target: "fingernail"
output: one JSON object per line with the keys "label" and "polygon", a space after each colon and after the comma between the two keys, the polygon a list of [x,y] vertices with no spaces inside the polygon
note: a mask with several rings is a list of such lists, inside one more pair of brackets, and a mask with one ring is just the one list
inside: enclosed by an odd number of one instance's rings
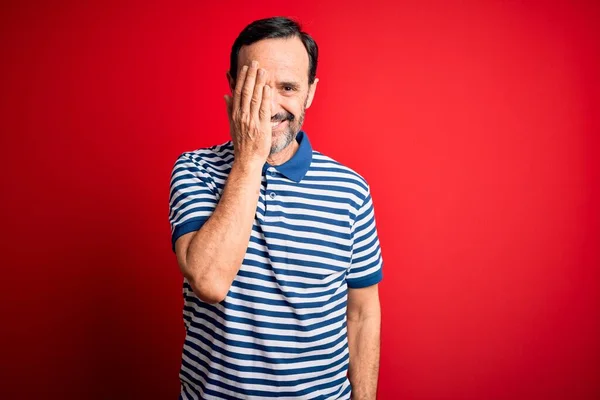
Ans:
{"label": "fingernail", "polygon": [[263,70],[265,69],[259,69],[258,71],[258,75],[262,77],[263,76],[265,71]]}
{"label": "fingernail", "polygon": [[252,61],[251,65],[254,69],[255,68],[258,66],[258,63],[255,59],[254,61]]}

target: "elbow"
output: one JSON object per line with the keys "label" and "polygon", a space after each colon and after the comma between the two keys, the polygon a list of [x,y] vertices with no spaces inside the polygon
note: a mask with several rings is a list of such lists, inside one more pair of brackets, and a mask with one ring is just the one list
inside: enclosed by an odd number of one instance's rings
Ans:
{"label": "elbow", "polygon": [[190,286],[195,295],[203,302],[211,304],[217,304],[225,300],[231,286],[233,278],[227,282],[226,273],[227,269],[213,261],[208,265],[204,262],[198,262],[193,259],[189,259],[189,254],[187,260],[180,264],[180,269]]}
{"label": "elbow", "polygon": [[217,304],[221,302],[226,298],[228,291],[227,287],[215,279],[199,279],[196,277],[186,277],[195,295],[201,300],[206,303],[213,304]]}

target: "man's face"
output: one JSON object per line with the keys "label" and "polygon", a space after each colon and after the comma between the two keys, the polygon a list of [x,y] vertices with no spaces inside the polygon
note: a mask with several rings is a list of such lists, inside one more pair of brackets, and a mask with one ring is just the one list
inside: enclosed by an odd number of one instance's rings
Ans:
{"label": "man's face", "polygon": [[[243,65],[247,65],[254,60],[258,61],[260,67],[269,72],[267,84],[272,88],[272,123],[279,123],[272,128],[272,138],[271,155],[275,154],[286,148],[295,138],[297,134],[301,129],[305,114],[305,109],[311,106],[318,79],[310,86],[308,80],[309,56],[299,37],[284,39],[267,39],[256,42],[251,45],[242,47],[239,51],[237,77]],[[235,83],[228,74],[231,90],[235,89]]]}

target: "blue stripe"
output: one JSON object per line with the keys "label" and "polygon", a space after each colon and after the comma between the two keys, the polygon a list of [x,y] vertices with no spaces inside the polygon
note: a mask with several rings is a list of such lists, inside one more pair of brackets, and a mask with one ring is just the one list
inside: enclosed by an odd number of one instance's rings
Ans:
{"label": "blue stripe", "polygon": [[382,269],[378,269],[376,272],[370,275],[356,279],[348,279],[348,287],[352,289],[366,287],[371,286],[380,282],[383,278]]}
{"label": "blue stripe", "polygon": [[[183,209],[187,207],[192,204],[200,201],[204,203],[213,203],[216,205],[212,208],[216,208],[217,203],[214,199],[209,197],[210,198],[200,198],[202,199],[195,198],[191,198],[186,200],[182,200],[184,201],[178,205],[178,209]],[[178,218],[179,214],[174,213],[174,214],[171,218],[172,221],[180,220],[182,218]]]}
{"label": "blue stripe", "polygon": [[[272,324],[283,330],[278,334],[257,332],[252,329],[248,329],[234,328],[225,324],[205,313],[201,313],[199,315],[203,322],[209,322],[214,328],[219,329],[228,334],[252,337],[259,340],[268,340],[276,342],[303,343],[311,343],[326,339],[339,333],[339,330],[337,329],[311,336],[301,336],[290,334],[281,328],[285,326],[291,330],[292,326],[283,324]],[[225,319],[222,314],[214,312],[225,322],[235,322],[248,321],[248,318],[242,318],[229,316]],[[253,321],[247,325],[249,328],[254,327],[264,326],[265,322]],[[345,320],[345,315],[331,319],[331,324]],[[198,328],[201,326],[198,321],[194,319],[191,323],[190,327]],[[314,324],[322,328],[323,324]],[[189,309],[185,307],[186,312]],[[188,329],[188,335],[191,333]],[[340,326],[344,326],[343,322]],[[204,308],[205,312],[208,309]]]}
{"label": "blue stripe", "polygon": [[[236,293],[230,291],[227,296],[241,300],[263,304],[281,306],[290,306],[289,302],[285,300],[276,300],[258,297],[245,294]],[[327,302],[321,301],[323,302],[314,302],[310,303],[306,302],[302,303],[297,303],[292,306],[297,309],[303,309],[323,307]],[[346,295],[345,291],[334,296],[327,301],[332,302],[338,300]]]}
{"label": "blue stripe", "polygon": [[[314,226],[294,225],[282,221],[277,223],[277,226],[286,229],[310,233],[314,233],[326,236],[330,236],[344,240],[348,240],[352,237],[349,232],[345,234],[331,230],[315,227]],[[280,234],[273,232],[269,232],[269,238],[280,238],[287,237],[287,235]],[[263,233],[259,226],[255,224],[252,228],[252,230],[258,233]],[[250,239],[262,244],[267,243],[264,241],[258,242],[256,238],[253,237]],[[332,242],[331,245],[337,247],[342,245]],[[325,244],[318,240],[314,239],[317,244]],[[301,239],[294,236],[294,240],[304,240],[304,238]],[[344,247],[349,251],[352,249],[349,247]],[[310,241],[306,241],[306,243],[311,243]]]}
{"label": "blue stripe", "polygon": [[[271,271],[275,273],[278,277],[289,276],[293,276],[298,278],[319,279],[323,279],[329,275],[314,273],[296,269],[286,269],[276,268],[268,264],[263,264],[258,261],[247,259],[246,258],[243,262],[244,265],[253,266],[267,271]],[[254,251],[254,249],[251,250]]]}
{"label": "blue stripe", "polygon": [[[279,287],[286,288],[304,289],[309,288],[313,289],[318,288],[324,288],[336,284],[341,283],[345,276],[341,274],[333,280],[329,282],[325,283],[309,283],[290,281],[281,279],[281,277],[277,278],[273,274],[265,275],[240,269],[238,272],[238,276],[240,276],[272,283],[276,283]],[[283,294],[287,293],[286,291],[282,291]]]}
{"label": "blue stripe", "polygon": [[[305,192],[300,192],[293,190],[282,190],[278,189],[276,192],[279,200],[283,196],[297,197],[309,200],[326,201],[336,203],[336,205],[347,204],[357,207],[359,206],[349,198],[337,197],[333,195],[317,194],[312,194]],[[337,208],[318,206],[312,204],[302,203],[294,203],[285,201],[285,205],[292,207],[307,207],[311,210],[320,211],[326,211],[333,210],[335,214],[343,215],[347,215],[348,211],[344,208]]]}
{"label": "blue stripe", "polygon": [[[311,215],[307,214],[297,214],[287,213],[279,211],[275,212],[270,210],[267,214],[271,217],[286,217],[292,220],[299,220],[317,222],[331,225],[341,227],[349,227],[349,221],[342,221],[326,218]],[[303,208],[308,212],[311,210],[305,207]]]}
{"label": "blue stripe", "polygon": [[[266,252],[252,248],[248,248],[247,251],[248,254],[254,254],[269,259],[273,262],[299,266],[307,268],[312,268],[324,270],[328,270],[334,272],[340,272],[345,271],[346,267],[339,266],[335,266],[321,262],[304,260],[300,258],[280,257],[272,255],[268,255]],[[294,270],[290,270],[289,273],[291,275],[296,275],[303,271]],[[249,262],[253,260],[247,260]]]}
{"label": "blue stripe", "polygon": [[[343,178],[329,178],[313,176],[308,176],[299,183],[294,184],[294,189],[300,189],[323,190],[330,192],[334,191],[343,193],[353,195],[358,198],[362,199],[364,195],[361,191],[357,190],[354,186],[360,187],[355,180]],[[334,186],[314,184],[310,184],[309,181],[318,182],[333,182],[337,183],[343,180],[343,183],[356,183],[352,186]],[[280,182],[277,180],[275,181],[278,183]],[[366,188],[363,189],[366,191]]]}
{"label": "blue stripe", "polygon": [[332,295],[339,290],[337,287],[316,293],[301,293],[284,291],[278,287],[268,287],[256,284],[253,284],[236,280],[232,282],[232,287],[238,287],[242,289],[250,290],[267,293],[276,294],[280,294],[284,297],[288,299],[310,299],[315,297],[316,295],[321,296],[325,296]]}
{"label": "blue stripe", "polygon": [[300,321],[308,321],[308,320],[321,318],[329,314],[346,308],[346,302],[341,302],[334,307],[326,311],[303,314],[299,314],[291,312],[276,311],[253,308],[248,306],[238,305],[225,300],[222,304],[226,309],[249,313],[262,316],[276,318],[295,318]]}
{"label": "blue stripe", "polygon": [[[357,178],[352,175],[346,177],[315,175],[311,175],[309,170],[309,174],[303,179],[301,183],[318,182],[334,182],[340,184],[348,184],[349,187],[355,187],[362,189],[362,191],[367,192],[368,190],[368,186],[360,182]],[[362,195],[357,196],[362,198]],[[338,186],[335,187],[338,189]],[[311,171],[313,170],[311,167]]]}
{"label": "blue stripe", "polygon": [[[202,302],[200,308],[201,308],[214,313],[226,323],[229,322],[234,322],[242,324],[246,324],[249,326],[260,328],[279,329],[283,331],[310,332],[324,327],[331,324],[343,322],[346,314],[342,313],[335,317],[330,318],[323,321],[307,325],[299,324],[279,323],[274,320],[269,322],[261,321],[243,317],[239,317],[225,314],[219,309],[203,307]],[[188,311],[193,313],[197,310],[194,307],[184,306],[184,311]]]}
{"label": "blue stripe", "polygon": [[[288,246],[269,243],[268,248],[271,251],[277,251],[286,252],[292,255],[297,256],[297,255],[319,257],[336,261],[343,263],[349,263],[351,259],[349,252],[344,256],[336,255],[338,254],[329,253],[319,250],[313,250],[298,248],[293,247],[292,237],[285,235],[276,235],[280,238],[284,240],[288,240],[288,243],[291,242]],[[303,240],[300,238],[294,238],[293,242]],[[269,254],[262,252],[267,259]],[[274,237],[274,235],[269,234],[269,237]]]}
{"label": "blue stripe", "polygon": [[[191,184],[181,184],[178,186],[174,187],[173,191],[170,198],[173,205],[178,205],[177,209],[183,208],[178,203],[184,198],[197,197],[198,200],[204,201],[214,199],[217,197],[210,189],[201,187],[197,185]],[[182,189],[192,187],[198,188],[198,190],[190,191],[186,192],[182,192]]]}
{"label": "blue stripe", "polygon": [[[304,209],[308,211],[315,211],[333,214],[335,215],[346,216],[348,215],[348,210],[341,208],[339,209],[331,207],[321,206],[313,204],[309,204],[302,202],[295,202],[284,200],[279,200],[283,197],[293,194],[288,191],[277,190],[277,196],[275,200],[269,200],[269,204],[276,204],[285,207],[301,209]],[[335,220],[331,220],[336,224],[340,221]],[[305,197],[308,195],[305,194],[300,197]],[[329,219],[323,219],[326,221]]]}
{"label": "blue stripe", "polygon": [[211,215],[216,207],[216,204],[213,208],[213,206],[203,206],[192,208],[178,215],[177,216],[177,217],[173,219],[177,221],[183,220],[186,218],[185,217],[191,214],[200,212],[202,213],[207,217]]}

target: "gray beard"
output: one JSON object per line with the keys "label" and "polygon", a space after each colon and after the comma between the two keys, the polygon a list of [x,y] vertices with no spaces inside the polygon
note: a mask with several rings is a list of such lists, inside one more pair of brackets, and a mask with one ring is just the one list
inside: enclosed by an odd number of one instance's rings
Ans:
{"label": "gray beard", "polygon": [[278,153],[284,149],[288,147],[287,146],[291,144],[294,139],[295,139],[297,132],[295,134],[293,131],[290,126],[290,128],[286,129],[283,134],[284,135],[279,142],[275,143],[271,146],[270,152],[270,156],[271,156]]}
{"label": "gray beard", "polygon": [[296,137],[299,131],[301,130],[305,116],[305,109],[307,100],[305,100],[305,104],[299,117],[296,124],[288,123],[288,128],[283,132],[283,136],[278,143],[272,143],[270,152],[270,156],[278,153],[288,147]]}

